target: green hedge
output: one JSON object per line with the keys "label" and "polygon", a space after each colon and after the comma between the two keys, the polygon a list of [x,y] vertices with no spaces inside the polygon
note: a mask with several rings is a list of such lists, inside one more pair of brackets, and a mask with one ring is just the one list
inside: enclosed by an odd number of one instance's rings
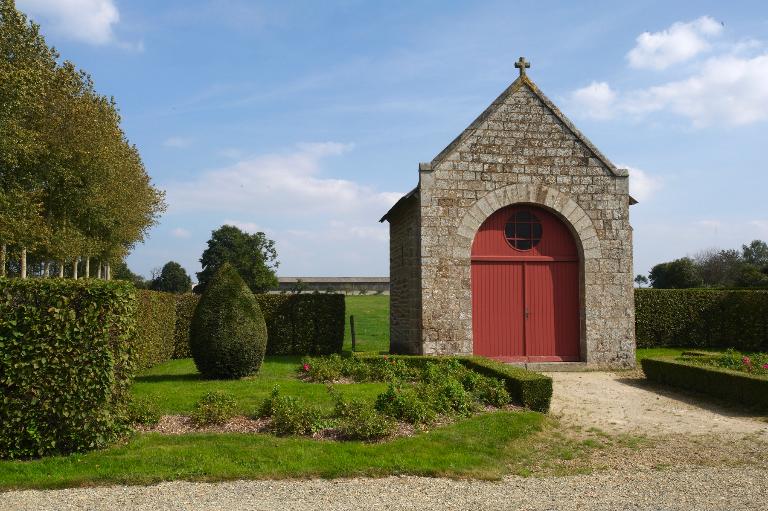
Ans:
{"label": "green hedge", "polygon": [[136,300],[133,285],[123,282],[113,281],[46,279],[0,279],[0,458],[22,458],[94,449],[113,441],[123,430],[123,408],[133,370],[133,338],[136,332]]}
{"label": "green hedge", "polygon": [[145,369],[170,360],[174,352],[175,342],[176,305],[177,301],[176,295],[171,293],[143,290],[138,290],[137,295],[138,300],[137,315],[137,324],[138,332],[136,337],[137,369]]}
{"label": "green hedge", "polygon": [[190,336],[190,328],[194,311],[200,299],[200,295],[192,293],[176,294],[176,315],[174,333],[174,348],[172,358],[176,359],[191,358],[191,354],[189,342]]}
{"label": "green hedge", "polygon": [[551,378],[525,369],[478,356],[461,358],[462,363],[469,368],[484,375],[501,379],[505,382],[507,390],[515,403],[519,404],[536,411],[545,412],[549,410],[553,390]]}
{"label": "green hedge", "polygon": [[266,321],[268,334],[267,355],[321,355],[341,352],[343,344],[345,321],[345,300],[342,294],[304,294],[293,295],[263,294],[256,297]]}
{"label": "green hedge", "polygon": [[684,362],[670,357],[657,357],[640,360],[642,367],[647,379],[672,386],[703,393],[711,396],[757,408],[768,411],[768,379],[736,371]]}
{"label": "green hedge", "polygon": [[746,290],[722,290],[700,289],[683,290],[669,289],[638,289],[635,294],[636,314],[636,334],[637,346],[641,348],[662,347],[734,348],[740,351],[768,351],[768,291]]}
{"label": "green hedge", "polygon": [[[549,410],[553,390],[552,381],[550,377],[521,368],[478,356],[456,356],[458,360],[468,368],[483,375],[497,378],[503,381],[514,403],[539,412],[545,412]],[[391,359],[401,360],[410,365],[417,366],[423,368],[429,363],[435,361],[436,356],[404,355],[387,355]],[[354,353],[353,356],[364,359],[371,359],[380,358],[382,355],[371,353]]]}

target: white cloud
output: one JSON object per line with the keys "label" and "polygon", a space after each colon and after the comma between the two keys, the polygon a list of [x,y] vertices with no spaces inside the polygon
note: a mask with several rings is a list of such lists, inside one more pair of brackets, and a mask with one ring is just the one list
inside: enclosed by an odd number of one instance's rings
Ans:
{"label": "white cloud", "polygon": [[598,119],[608,119],[613,117],[616,99],[616,94],[606,82],[593,82],[585,87],[578,89],[571,94],[571,103],[575,105],[579,112],[586,116]]}
{"label": "white cloud", "polygon": [[222,223],[236,226],[248,232],[264,232],[277,243],[281,274],[307,274],[318,275],[336,273],[355,275],[367,273],[386,274],[388,226],[377,221],[400,198],[402,193],[383,192],[349,179],[340,179],[324,175],[323,166],[328,158],[341,156],[352,148],[350,144],[327,143],[299,144],[292,151],[266,154],[242,160],[223,168],[210,171],[193,180],[165,185],[171,215],[178,213],[187,218],[198,213],[204,218],[218,217],[224,219]]}
{"label": "white cloud", "polygon": [[626,57],[631,67],[643,69],[663,70],[674,64],[686,61],[711,48],[708,39],[719,35],[722,31],[722,25],[709,16],[704,16],[690,22],[676,22],[667,29],[657,32],[645,32],[639,35],[636,40],[636,46],[629,51]]}
{"label": "white cloud", "polygon": [[656,192],[660,190],[663,186],[663,181],[661,178],[648,173],[640,169],[624,165],[618,167],[626,168],[629,172],[629,190],[631,195],[640,202],[650,200]]}
{"label": "white cloud", "polygon": [[104,45],[115,41],[113,29],[120,19],[119,11],[113,0],[17,0],[18,8],[35,17],[39,16],[49,23],[52,29],[75,40],[97,45]]}
{"label": "white cloud", "polygon": [[192,142],[192,139],[176,136],[172,136],[174,137],[170,137],[163,142],[163,146],[171,148],[186,148],[190,146]]}
{"label": "white cloud", "polygon": [[319,176],[320,162],[328,156],[337,156],[351,149],[351,145],[332,142],[325,143],[299,144],[293,152],[268,154],[240,161],[231,166],[205,173],[198,179],[168,185],[168,201],[172,210],[219,210],[252,213],[255,208],[272,211],[284,211],[286,215],[321,213],[348,213],[359,211],[363,206],[386,210],[401,194],[380,192],[350,180],[323,177]]}
{"label": "white cloud", "polygon": [[189,238],[191,235],[190,231],[184,228],[178,227],[174,228],[171,232],[172,236],[176,237],[177,238]]}
{"label": "white cloud", "polygon": [[768,119],[768,53],[749,58],[728,55],[714,57],[707,60],[696,73],[686,79],[672,82],[629,93],[623,100],[623,109],[629,113],[640,114],[659,111],[668,111],[689,118],[695,126],[704,126],[715,123],[723,123],[731,125],[742,125]]}
{"label": "white cloud", "polygon": [[613,91],[606,82],[594,82],[588,86],[573,92],[570,97],[571,106],[577,114],[601,120],[619,117],[640,118],[652,113],[671,113],[688,119],[697,128],[715,124],[744,125],[768,119],[768,53],[747,57],[730,53],[706,59],[694,73],[684,79],[623,93]]}

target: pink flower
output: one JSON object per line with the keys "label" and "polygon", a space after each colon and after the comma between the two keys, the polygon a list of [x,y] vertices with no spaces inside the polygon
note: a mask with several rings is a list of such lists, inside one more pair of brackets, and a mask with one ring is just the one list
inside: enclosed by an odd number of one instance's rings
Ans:
{"label": "pink flower", "polygon": [[745,365],[751,365],[751,361],[749,357],[745,356],[742,359],[742,363]]}
{"label": "pink flower", "polygon": [[768,370],[768,363],[764,364],[763,364],[762,368]]}
{"label": "pink flower", "polygon": [[307,363],[303,364],[303,371],[305,372],[309,372],[311,368],[312,367],[308,364]]}

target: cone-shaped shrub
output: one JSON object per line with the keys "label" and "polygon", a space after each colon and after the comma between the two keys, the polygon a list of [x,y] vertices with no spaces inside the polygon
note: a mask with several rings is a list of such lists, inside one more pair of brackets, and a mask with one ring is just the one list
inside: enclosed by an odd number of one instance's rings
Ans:
{"label": "cone-shaped shrub", "polygon": [[198,370],[205,378],[238,378],[255,373],[259,370],[265,354],[267,335],[265,320],[254,296],[232,265],[225,263],[216,273],[208,285],[194,312],[190,335],[190,349]]}

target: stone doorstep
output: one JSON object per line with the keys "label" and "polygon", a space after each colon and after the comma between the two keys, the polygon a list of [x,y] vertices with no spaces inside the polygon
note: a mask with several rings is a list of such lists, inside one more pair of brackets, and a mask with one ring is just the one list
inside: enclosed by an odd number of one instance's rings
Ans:
{"label": "stone doorstep", "polygon": [[508,364],[536,372],[574,372],[593,371],[597,368],[593,365],[590,365],[585,362],[510,362]]}

